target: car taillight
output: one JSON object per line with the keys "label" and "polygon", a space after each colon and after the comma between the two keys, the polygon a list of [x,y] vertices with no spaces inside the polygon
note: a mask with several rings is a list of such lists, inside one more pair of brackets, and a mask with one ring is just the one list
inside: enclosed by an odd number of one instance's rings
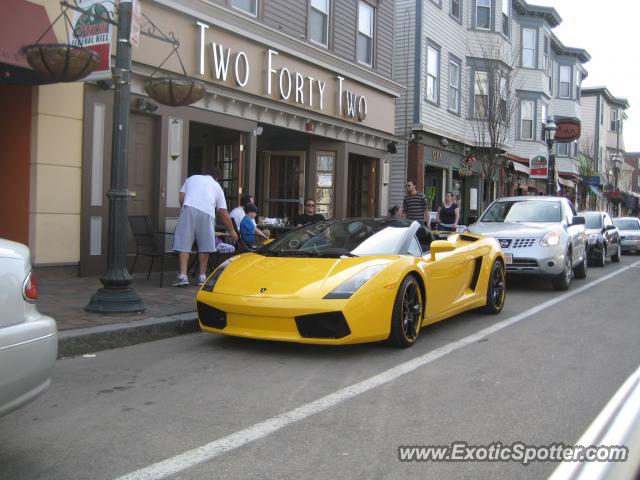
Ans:
{"label": "car taillight", "polygon": [[26,301],[31,302],[35,302],[38,296],[38,292],[35,274],[31,271],[26,278],[23,285],[23,296]]}

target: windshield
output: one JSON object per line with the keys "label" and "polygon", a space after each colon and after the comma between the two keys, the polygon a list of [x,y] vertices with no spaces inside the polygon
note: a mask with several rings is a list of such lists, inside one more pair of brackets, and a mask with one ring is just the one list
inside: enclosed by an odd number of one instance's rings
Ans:
{"label": "windshield", "polygon": [[602,228],[602,215],[599,213],[582,213],[578,215],[584,216],[585,220],[585,228],[590,229],[598,229]]}
{"label": "windshield", "polygon": [[257,253],[269,256],[314,257],[331,257],[373,255],[383,255],[398,254],[402,242],[411,223],[410,221],[399,219],[354,218],[350,219],[321,221],[289,232],[259,249]]}
{"label": "windshield", "polygon": [[524,200],[518,200],[514,201],[498,201],[491,205],[481,218],[481,222],[560,222],[562,218],[562,204],[558,201]]}
{"label": "windshield", "polygon": [[638,220],[628,219],[614,219],[613,222],[616,227],[620,230],[640,230],[640,226]]}

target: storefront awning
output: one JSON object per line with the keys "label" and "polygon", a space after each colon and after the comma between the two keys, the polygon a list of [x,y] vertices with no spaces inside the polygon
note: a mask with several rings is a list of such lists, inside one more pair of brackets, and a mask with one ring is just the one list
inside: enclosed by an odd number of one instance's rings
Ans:
{"label": "storefront awning", "polygon": [[603,197],[603,195],[601,191],[600,191],[598,187],[592,185],[588,185],[590,190],[597,196],[599,197]]}
{"label": "storefront awning", "polygon": [[[0,17],[0,84],[31,84],[36,83],[35,74],[27,62],[25,57],[20,50],[26,45],[35,43],[51,25],[49,17],[44,7],[24,0],[3,0],[3,13]],[[49,30],[39,43],[58,43],[53,31]]]}
{"label": "storefront awning", "polygon": [[575,189],[576,188],[576,184],[573,181],[565,179],[561,177],[558,177],[558,181],[560,184],[570,188]]}
{"label": "storefront awning", "polygon": [[530,175],[530,171],[529,167],[526,166],[521,164],[516,161],[513,162],[513,163],[515,171],[525,173],[526,175]]}

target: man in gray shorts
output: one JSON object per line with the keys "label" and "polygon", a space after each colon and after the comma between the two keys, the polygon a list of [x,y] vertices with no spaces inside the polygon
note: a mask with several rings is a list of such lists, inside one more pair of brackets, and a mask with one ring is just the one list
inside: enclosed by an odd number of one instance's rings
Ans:
{"label": "man in gray shorts", "polygon": [[222,220],[229,231],[233,241],[237,241],[237,235],[234,230],[228,213],[223,190],[216,180],[219,176],[217,169],[212,168],[208,175],[193,175],[186,180],[180,191],[181,212],[175,230],[173,248],[178,254],[179,274],[172,286],[185,286],[189,285],[187,274],[188,259],[195,239],[198,246],[199,268],[199,286],[206,282],[206,270],[208,263],[209,254],[216,251],[215,242],[215,225],[216,209]]}

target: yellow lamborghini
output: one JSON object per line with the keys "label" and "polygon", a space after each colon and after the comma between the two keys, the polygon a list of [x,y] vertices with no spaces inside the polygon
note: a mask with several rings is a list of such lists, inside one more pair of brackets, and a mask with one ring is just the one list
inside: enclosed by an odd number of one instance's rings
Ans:
{"label": "yellow lamborghini", "polygon": [[446,240],[434,240],[431,232],[416,222],[386,218],[353,218],[324,221],[288,232],[254,252],[245,253],[227,260],[212,273],[197,295],[197,308],[201,329],[208,332],[251,338],[319,344],[346,344],[387,340],[397,347],[409,347],[416,341],[422,327],[470,309],[481,308],[495,315],[502,310],[505,300],[505,261],[496,239],[469,234],[450,234]]}

